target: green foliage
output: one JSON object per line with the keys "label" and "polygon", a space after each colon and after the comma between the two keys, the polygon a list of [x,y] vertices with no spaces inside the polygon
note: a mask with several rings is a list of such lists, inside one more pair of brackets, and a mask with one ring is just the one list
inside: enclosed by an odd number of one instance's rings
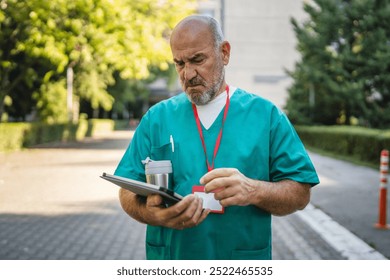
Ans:
{"label": "green foliage", "polygon": [[42,84],[39,92],[34,95],[38,101],[37,102],[37,107],[40,117],[43,122],[50,123],[62,123],[68,121],[68,114],[66,104],[67,92],[65,87],[66,81],[63,79],[56,82]]}
{"label": "green foliage", "polygon": [[365,163],[373,165],[378,164],[381,150],[386,149],[390,149],[390,130],[370,129],[369,128],[345,126],[295,126],[297,132],[306,146],[310,148],[315,148],[332,154],[336,156],[343,156]]}
{"label": "green foliage", "polygon": [[375,127],[390,127],[390,78],[388,74],[390,70],[390,45],[388,39],[390,35],[390,2],[378,0],[315,0],[310,4],[305,4],[304,8],[310,18],[301,24],[292,18],[292,22],[298,41],[297,48],[301,54],[301,59],[296,65],[294,70],[288,73],[295,80],[289,91],[290,95],[286,107],[290,117],[296,123],[336,124],[343,118],[348,125],[353,116],[363,125]]}
{"label": "green foliage", "polygon": [[108,92],[113,96],[115,101],[113,105],[113,111],[119,113],[125,111],[126,105],[130,103],[134,104],[138,99],[146,100],[149,95],[149,91],[146,86],[148,82],[144,80],[128,79],[122,79],[119,74],[120,73],[115,73],[114,77],[116,78],[116,83],[112,86],[108,88]]}
{"label": "green foliage", "polygon": [[[7,107],[7,112],[20,101],[19,95],[26,92],[33,93],[39,110],[46,110],[41,115],[45,120],[49,118],[47,108],[52,107],[47,103],[52,101],[53,88],[66,87],[62,81],[66,76],[66,68],[71,67],[74,71],[74,100],[88,100],[93,108],[111,109],[114,101],[107,91],[107,87],[114,83],[113,73],[118,73],[123,80],[139,80],[149,78],[151,65],[163,70],[168,69],[168,62],[171,58],[168,40],[169,31],[177,21],[192,11],[195,1],[169,0],[162,1],[148,0],[53,0],[49,1],[33,0],[26,1],[12,0],[2,0],[0,4],[0,117],[2,113],[5,96],[10,96],[14,101],[12,105]],[[28,106],[32,107],[36,104],[31,98]]]}
{"label": "green foliage", "polygon": [[0,151],[6,151],[19,150],[22,146],[23,148],[24,139],[26,132],[27,131],[31,128],[31,124],[25,123],[5,123],[1,124],[0,122]]}
{"label": "green foliage", "polygon": [[115,122],[113,120],[105,119],[91,119],[90,121],[89,119],[89,124],[88,129],[86,135],[88,136],[92,136],[106,133],[113,130],[115,126]]}

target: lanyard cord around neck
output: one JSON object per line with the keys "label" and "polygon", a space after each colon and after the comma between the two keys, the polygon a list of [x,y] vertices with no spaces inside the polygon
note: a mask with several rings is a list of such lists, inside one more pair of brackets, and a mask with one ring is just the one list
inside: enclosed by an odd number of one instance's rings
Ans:
{"label": "lanyard cord around neck", "polygon": [[226,101],[226,105],[225,105],[223,117],[222,124],[220,131],[218,135],[214,149],[213,157],[211,165],[210,164],[208,160],[206,145],[204,139],[202,128],[199,117],[197,109],[195,104],[192,104],[194,115],[196,121],[197,127],[202,144],[206,160],[207,170],[210,171],[214,169],[214,163],[216,156],[218,152],[222,137],[224,124],[226,119],[230,103],[229,94],[229,87],[227,84],[226,89],[227,94]]}

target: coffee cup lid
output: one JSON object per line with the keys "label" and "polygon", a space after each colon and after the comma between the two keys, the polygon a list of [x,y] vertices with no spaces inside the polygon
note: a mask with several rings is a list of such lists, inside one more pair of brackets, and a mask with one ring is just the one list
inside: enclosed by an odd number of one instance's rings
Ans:
{"label": "coffee cup lid", "polygon": [[160,161],[149,161],[145,166],[145,173],[148,174],[159,174],[172,173],[172,165],[170,160],[162,160]]}

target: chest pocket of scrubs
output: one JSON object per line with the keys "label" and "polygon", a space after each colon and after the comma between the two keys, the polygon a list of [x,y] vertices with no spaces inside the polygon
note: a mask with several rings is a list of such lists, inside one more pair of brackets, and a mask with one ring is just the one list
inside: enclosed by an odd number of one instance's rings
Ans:
{"label": "chest pocket of scrubs", "polygon": [[[160,146],[152,146],[151,151],[151,159],[154,160],[172,160],[170,161],[174,160],[172,159],[174,152],[172,152],[172,147],[171,143],[167,143]],[[176,151],[176,145],[175,147],[175,153]]]}
{"label": "chest pocket of scrubs", "polygon": [[178,155],[179,151],[179,145],[178,143],[174,143],[174,153],[172,150],[172,145],[170,142],[159,146],[152,146],[151,153],[151,157],[150,155],[151,160],[168,160],[172,161],[172,165],[174,160],[175,161]]}

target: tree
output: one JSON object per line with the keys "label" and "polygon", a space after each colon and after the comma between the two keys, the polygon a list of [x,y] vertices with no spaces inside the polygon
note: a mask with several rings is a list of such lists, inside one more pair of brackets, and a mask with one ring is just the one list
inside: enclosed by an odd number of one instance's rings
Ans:
{"label": "tree", "polygon": [[[10,0],[3,0],[0,12],[1,35],[0,40],[2,48],[0,55],[2,84],[0,86],[0,116],[5,96],[10,96],[19,82],[30,83],[29,89],[36,92],[34,96],[39,104],[40,98],[50,101],[45,97],[48,87],[42,87],[42,84],[50,84],[61,85],[66,73],[67,68],[71,67],[74,72],[74,97],[76,101],[82,98],[91,102],[93,108],[103,107],[106,111],[111,109],[114,99],[107,91],[107,86],[114,84],[113,74],[117,71],[122,79],[143,79],[148,77],[150,65],[154,65],[162,69],[167,69],[170,58],[169,45],[167,39],[169,31],[178,20],[190,12],[194,1],[166,0],[159,1],[149,0],[74,0],[70,1],[56,0],[47,1],[35,0],[24,1]],[[52,102],[40,102],[44,107],[52,106]],[[37,106],[41,112],[45,108]]]}
{"label": "tree", "polygon": [[361,124],[377,127],[383,127],[390,126],[390,80],[387,74],[390,69],[390,23],[386,19],[390,17],[390,2],[382,0],[314,0],[312,4],[305,4],[304,8],[310,18],[301,24],[292,18],[292,22],[298,41],[298,49],[301,54],[301,59],[296,65],[294,70],[289,72],[294,81],[289,90],[289,97],[286,107],[290,117],[295,122],[329,124],[344,123],[349,124],[352,119],[359,119]]}
{"label": "tree", "polygon": [[18,43],[26,39],[27,37],[24,31],[27,27],[27,23],[24,19],[28,17],[28,14],[21,4],[16,1],[1,1],[0,4],[0,66],[0,121],[4,108],[4,104],[7,99],[11,101],[6,103],[15,105],[11,98],[11,94],[13,90],[22,84],[27,85],[22,90],[27,87],[32,89],[35,76],[35,71],[30,67],[33,63],[25,53],[18,51]]}

